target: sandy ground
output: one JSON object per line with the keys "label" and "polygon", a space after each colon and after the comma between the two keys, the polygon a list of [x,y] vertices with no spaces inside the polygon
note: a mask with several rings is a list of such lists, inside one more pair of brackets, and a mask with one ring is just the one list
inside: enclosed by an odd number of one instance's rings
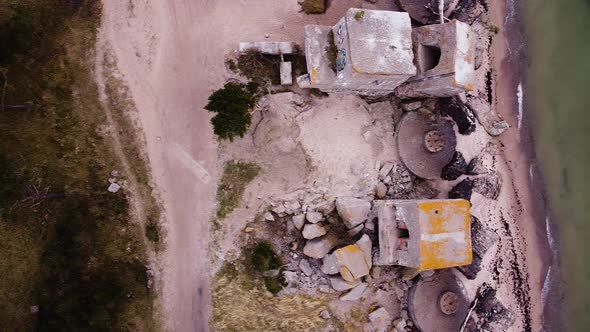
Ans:
{"label": "sandy ground", "polygon": [[[264,40],[264,34],[270,34],[270,40],[292,40],[303,45],[303,25],[313,23],[334,24],[349,7],[367,6],[366,1],[333,1],[328,13],[322,16],[307,16],[297,13],[298,6],[295,0],[235,0],[231,1],[191,0],[140,0],[130,1],[104,0],[104,17],[99,47],[112,51],[135,100],[147,141],[147,150],[154,180],[160,193],[166,215],[167,249],[162,259],[161,309],[166,329],[177,331],[206,331],[210,315],[210,260],[218,263],[248,219],[253,216],[266,198],[286,193],[302,186],[329,186],[337,195],[360,189],[357,183],[346,182],[351,174],[360,177],[375,178],[375,161],[395,159],[395,153],[363,136],[365,128],[372,123],[371,114],[357,98],[330,98],[318,101],[311,110],[293,118],[299,129],[289,134],[300,138],[296,144],[278,140],[284,132],[276,133],[277,140],[272,140],[272,133],[248,136],[232,145],[223,144],[220,148],[214,138],[207,113],[202,109],[209,95],[232,75],[224,68],[223,59],[235,49],[239,41]],[[496,102],[501,113],[513,127],[498,140],[504,145],[500,168],[506,183],[499,201],[491,204],[474,195],[474,215],[494,219],[499,230],[502,226],[496,209],[504,209],[509,225],[509,237],[495,248],[498,257],[515,257],[500,263],[500,277],[497,281],[500,299],[522,318],[515,294],[520,286],[512,282],[511,265],[515,261],[524,275],[525,297],[530,295],[532,327],[536,332],[541,322],[541,289],[546,267],[540,256],[543,237],[536,212],[538,200],[530,191],[529,165],[530,155],[519,130],[516,108],[516,86],[510,78],[510,68],[505,66],[506,39],[497,35],[492,46],[492,62],[496,79]],[[259,157],[265,173],[251,185],[246,193],[243,206],[231,216],[219,248],[212,253],[209,226],[219,172],[223,161],[232,158],[250,159]],[[504,5],[495,1],[491,5],[491,20],[503,29]],[[487,141],[477,139],[464,150],[467,160],[476,155]],[[276,144],[287,158],[273,158],[271,147],[265,147],[265,138]],[[328,128],[322,127],[326,120],[338,125]],[[311,168],[305,161],[305,152],[312,159]],[[518,322],[513,327],[515,331],[524,329]]]}

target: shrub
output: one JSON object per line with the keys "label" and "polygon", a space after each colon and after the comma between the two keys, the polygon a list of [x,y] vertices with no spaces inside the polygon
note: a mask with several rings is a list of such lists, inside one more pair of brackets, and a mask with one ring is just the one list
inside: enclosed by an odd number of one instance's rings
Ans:
{"label": "shrub", "polygon": [[300,4],[304,13],[309,14],[321,14],[325,12],[326,10],[326,0],[303,0]]}
{"label": "shrub", "polygon": [[238,56],[236,67],[240,74],[261,85],[269,83],[275,85],[280,84],[280,57],[273,55],[262,54],[254,50],[253,50],[240,54],[239,58]]}
{"label": "shrub", "polygon": [[209,101],[205,108],[208,111],[216,113],[211,122],[214,128],[214,133],[222,139],[228,139],[232,140],[235,136],[243,137],[251,123],[251,118],[250,109],[255,106],[258,99],[258,85],[252,82],[246,85],[241,83],[233,82],[228,82],[220,89],[216,91],[209,97]]}
{"label": "shrub", "polygon": [[263,272],[271,270],[278,269],[282,264],[279,257],[275,254],[270,243],[265,241],[261,241],[263,242],[258,243],[253,250],[251,260],[252,258],[252,266],[255,271],[259,272]]}
{"label": "shrub", "polygon": [[356,21],[358,21],[364,17],[365,13],[365,11],[359,11],[355,13],[354,17]]}

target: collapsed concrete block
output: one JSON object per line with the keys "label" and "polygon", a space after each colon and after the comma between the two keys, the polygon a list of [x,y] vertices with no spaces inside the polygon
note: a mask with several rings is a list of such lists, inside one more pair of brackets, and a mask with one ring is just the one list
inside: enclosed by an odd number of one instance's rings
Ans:
{"label": "collapsed concrete block", "polygon": [[319,259],[323,258],[327,254],[337,245],[338,241],[337,237],[333,234],[329,234],[319,238],[317,238],[307,241],[303,249],[303,253],[307,256],[312,258]]}
{"label": "collapsed concrete block", "polygon": [[292,69],[292,63],[290,62],[281,62],[280,65],[280,81],[281,85],[285,86],[289,86],[293,84]]}
{"label": "collapsed concrete block", "polygon": [[396,93],[402,98],[431,97],[448,97],[473,89],[475,77],[475,36],[468,24],[454,20],[449,23],[428,25],[416,28],[412,30],[415,59],[418,69],[418,73],[397,89]]}
{"label": "collapsed concrete block", "polygon": [[347,228],[350,229],[364,222],[367,218],[371,208],[371,203],[365,200],[360,199],[352,197],[339,197],[336,201],[336,206],[338,213],[343,220]]}
{"label": "collapsed concrete block", "polygon": [[501,134],[510,128],[509,124],[502,118],[500,114],[493,109],[486,101],[480,98],[469,98],[466,103],[475,114],[479,122],[489,134],[493,136],[497,136]]}

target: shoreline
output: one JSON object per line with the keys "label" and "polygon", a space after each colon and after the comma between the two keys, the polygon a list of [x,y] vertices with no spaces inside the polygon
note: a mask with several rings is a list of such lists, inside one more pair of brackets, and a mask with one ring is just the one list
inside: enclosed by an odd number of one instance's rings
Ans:
{"label": "shoreline", "polygon": [[524,256],[527,264],[526,269],[530,278],[528,282],[531,308],[531,322],[533,330],[541,330],[552,323],[553,313],[547,303],[547,295],[558,278],[551,279],[550,270],[559,275],[558,248],[553,247],[553,236],[555,225],[550,223],[551,215],[546,199],[545,187],[535,150],[535,143],[531,123],[530,103],[528,101],[528,91],[527,52],[528,42],[525,25],[523,5],[515,4],[514,0],[491,3],[489,14],[493,22],[501,17],[501,37],[494,40],[491,52],[493,70],[495,74],[495,100],[496,108],[511,125],[511,129],[501,136],[499,140],[504,147],[504,153],[508,160],[512,180],[519,199],[517,206],[521,215],[520,222],[522,240],[525,245]]}

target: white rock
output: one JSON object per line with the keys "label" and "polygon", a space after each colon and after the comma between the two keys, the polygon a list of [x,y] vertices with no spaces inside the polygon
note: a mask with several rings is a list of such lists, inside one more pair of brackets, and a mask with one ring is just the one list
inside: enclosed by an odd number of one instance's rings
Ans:
{"label": "white rock", "polygon": [[372,324],[375,331],[383,332],[387,330],[387,328],[391,322],[392,318],[388,311],[385,308],[381,307],[374,311],[369,314],[369,320]]}
{"label": "white rock", "polygon": [[263,216],[266,221],[274,221],[275,219],[271,212],[265,212]]}
{"label": "white rock", "polygon": [[302,259],[299,263],[299,267],[303,273],[307,276],[311,276],[313,274],[313,270],[308,260],[306,259]]}
{"label": "white rock", "polygon": [[348,293],[340,298],[340,300],[347,301],[357,301],[361,299],[365,293],[365,292],[367,288],[367,283],[361,283],[356,286]]}
{"label": "white rock", "polygon": [[330,283],[332,288],[337,291],[345,291],[351,289],[360,284],[360,280],[356,280],[352,282],[345,281],[345,280],[340,277],[331,277],[330,279]]}
{"label": "white rock", "polygon": [[305,239],[309,239],[309,240],[320,237],[326,234],[327,232],[326,228],[321,225],[317,224],[306,224],[303,229],[302,234]]}
{"label": "white rock", "polygon": [[379,177],[383,178],[389,174],[393,168],[394,164],[391,162],[385,162],[379,171]]}
{"label": "white rock", "polygon": [[324,310],[320,312],[320,317],[325,320],[329,320],[331,317],[330,313],[326,310]]}
{"label": "white rock", "polygon": [[323,219],[323,215],[321,213],[313,211],[311,211],[306,213],[306,217],[307,221],[314,224],[317,223]]}
{"label": "white rock", "polygon": [[336,200],[336,206],[338,213],[343,220],[347,228],[352,228],[364,222],[367,218],[371,208],[371,203],[365,200],[360,199],[352,197],[341,197]]}
{"label": "white rock", "polygon": [[307,256],[312,258],[319,259],[323,258],[327,254],[337,245],[338,241],[337,237],[332,234],[327,235],[322,237],[307,241],[303,249],[303,253]]}
{"label": "white rock", "polygon": [[112,193],[115,193],[119,191],[121,187],[119,184],[115,183],[111,183],[108,188],[107,190]]}
{"label": "white rock", "polygon": [[303,229],[305,222],[305,216],[304,214],[300,214],[292,217],[292,221],[297,230],[301,230]]}
{"label": "white rock", "polygon": [[283,277],[285,281],[288,285],[294,283],[294,282],[298,282],[299,278],[298,274],[296,272],[290,271],[283,271]]}
{"label": "white rock", "polygon": [[321,271],[326,274],[331,275],[333,275],[339,273],[339,270],[340,266],[334,255],[335,254],[329,254],[325,256],[324,256],[322,260],[322,264]]}

